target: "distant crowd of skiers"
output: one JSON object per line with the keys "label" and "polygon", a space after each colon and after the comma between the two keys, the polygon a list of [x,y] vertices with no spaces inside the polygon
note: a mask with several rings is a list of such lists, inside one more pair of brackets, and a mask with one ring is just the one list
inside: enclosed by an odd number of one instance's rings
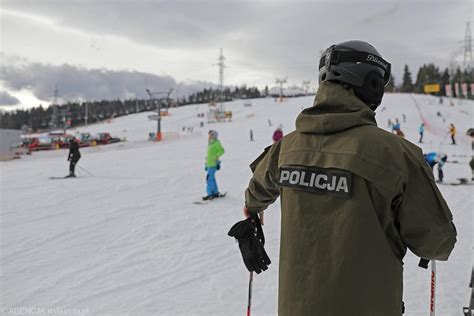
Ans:
{"label": "distant crowd of skiers", "polygon": [[[388,120],[387,127],[391,129],[392,133],[396,134],[396,135],[401,137],[405,137],[404,133],[401,129],[401,125],[398,118],[395,118],[395,122],[394,122],[389,118]],[[447,133],[451,138],[452,143],[450,144],[456,145],[456,141],[455,137],[457,132],[456,129],[455,124],[451,123],[448,128],[448,133]],[[419,143],[423,143],[423,139],[425,131],[425,123],[421,123],[418,129],[419,136]],[[403,122],[406,122],[406,118],[405,114],[402,114]],[[440,112],[438,112],[438,116],[442,116]]]}

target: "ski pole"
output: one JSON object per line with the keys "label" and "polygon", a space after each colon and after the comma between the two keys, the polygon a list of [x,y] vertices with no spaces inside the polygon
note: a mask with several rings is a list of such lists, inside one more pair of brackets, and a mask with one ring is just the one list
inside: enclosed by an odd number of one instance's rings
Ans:
{"label": "ski pole", "polygon": [[78,165],[76,166],[81,170],[85,172],[91,176],[95,176],[93,174],[86,169]]}
{"label": "ski pole", "polygon": [[250,316],[251,314],[251,308],[252,292],[253,276],[253,272],[250,272],[249,282],[248,299],[247,316]]}
{"label": "ski pole", "polygon": [[[430,297],[430,316],[435,316],[435,305],[436,299],[435,301],[436,293],[436,264],[434,260],[432,260],[431,263],[431,276]],[[429,260],[421,258],[419,262],[418,266],[422,268],[427,269],[428,267]]]}
{"label": "ski pole", "polygon": [[436,299],[435,301],[436,295],[436,262],[437,261],[433,260],[431,262],[431,290],[430,309],[430,316],[435,316],[435,305]]}

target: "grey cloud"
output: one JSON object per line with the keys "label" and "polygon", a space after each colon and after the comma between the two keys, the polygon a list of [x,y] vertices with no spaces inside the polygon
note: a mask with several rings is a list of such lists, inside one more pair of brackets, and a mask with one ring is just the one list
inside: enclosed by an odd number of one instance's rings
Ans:
{"label": "grey cloud", "polygon": [[[62,25],[97,34],[109,34],[123,37],[135,42],[162,48],[176,48],[186,50],[223,47],[227,56],[235,55],[234,61],[248,69],[261,70],[276,76],[288,75],[290,80],[315,78],[317,71],[316,67],[320,51],[331,44],[350,39],[359,39],[371,42],[394,66],[396,77],[401,77],[401,70],[407,61],[414,68],[422,65],[413,60],[425,62],[440,61],[442,68],[448,64],[455,40],[462,40],[466,20],[472,19],[472,4],[471,0],[445,1],[417,1],[399,0],[377,1],[166,1],[80,1],[58,2],[8,0],[3,2],[3,6],[11,9],[52,18]],[[445,39],[450,40],[449,45],[445,44]]]}
{"label": "grey cloud", "polygon": [[190,1],[182,2],[178,1],[170,2],[162,1],[158,2],[146,1],[76,1],[60,2],[56,1],[48,2],[26,1],[6,1],[4,5],[6,8],[49,17],[56,21],[59,25],[76,28],[97,35],[112,35],[126,38],[135,42],[148,45],[162,47],[190,48],[205,47],[223,36],[228,32],[233,32],[241,26],[258,17],[260,13],[254,10],[255,6],[229,4],[225,2],[212,2]]}
{"label": "grey cloud", "polygon": [[58,88],[58,95],[62,101],[115,99],[142,98],[148,98],[145,89],[153,91],[167,91],[172,88],[176,91],[173,96],[185,96],[198,90],[213,85],[205,82],[178,83],[171,76],[162,76],[136,71],[119,71],[103,69],[89,69],[66,64],[58,66],[38,63],[31,63],[11,57],[2,56],[4,66],[0,76],[7,90],[17,90],[26,89],[31,90],[37,99],[48,101],[53,101],[54,89]]}
{"label": "grey cloud", "polygon": [[0,106],[13,106],[19,104],[20,102],[17,98],[4,91],[0,91]]}

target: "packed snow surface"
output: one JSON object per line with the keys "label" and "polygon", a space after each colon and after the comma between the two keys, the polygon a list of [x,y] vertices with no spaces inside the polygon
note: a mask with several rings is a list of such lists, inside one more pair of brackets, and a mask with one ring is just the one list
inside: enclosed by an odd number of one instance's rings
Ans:
{"label": "packed snow surface", "polygon": [[[270,143],[273,131],[281,123],[286,134],[294,129],[294,120],[301,110],[312,105],[313,96],[276,101],[272,98],[251,100],[253,106],[244,106],[244,100],[225,103],[225,109],[233,111],[233,121],[226,123],[210,123],[196,114],[208,112],[208,106],[204,104],[171,109],[169,116],[163,118],[164,142],[147,142],[148,133],[156,131],[156,122],[148,119],[149,113],[135,114],[71,131],[96,133],[105,131],[128,140],[122,143],[81,149],[82,157],[76,170],[80,178],[51,180],[50,176],[63,176],[68,172],[67,150],[36,152],[19,160],[1,163],[1,231],[0,314],[12,314],[12,308],[51,308],[58,312],[81,313],[91,315],[243,315],[246,309],[249,272],[245,270],[236,242],[226,234],[233,223],[241,219],[245,188],[251,176],[248,166]],[[451,162],[445,166],[446,182],[456,182],[458,177],[470,177],[471,140],[463,134],[473,125],[473,102],[456,99],[451,107],[447,98],[439,105],[439,99],[431,96],[403,94],[387,94],[377,112],[379,126],[387,129],[387,120],[398,118],[407,139],[417,144],[419,124],[424,120],[428,123],[423,151],[446,151]],[[472,224],[473,186],[439,185],[452,211],[459,235],[457,244],[448,262],[438,262],[437,315],[460,315],[470,296],[469,281],[472,262]],[[276,315],[280,218],[278,201],[266,211],[265,233],[267,238],[267,251],[272,260],[269,270],[254,278],[252,315]],[[429,315],[430,271],[417,268],[418,259],[409,252],[404,261],[404,298],[407,315]],[[226,150],[217,179],[221,192],[228,192],[227,197],[205,205],[192,204],[205,194],[205,175],[204,167],[208,129],[216,129]],[[457,145],[451,145],[447,132],[449,123],[454,123],[458,129]],[[249,142],[249,131],[253,130],[255,142]]]}

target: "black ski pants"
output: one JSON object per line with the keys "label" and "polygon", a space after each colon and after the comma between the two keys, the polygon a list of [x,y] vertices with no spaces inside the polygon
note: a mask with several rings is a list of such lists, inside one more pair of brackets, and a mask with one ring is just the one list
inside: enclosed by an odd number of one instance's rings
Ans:
{"label": "black ski pants", "polygon": [[75,174],[75,167],[80,158],[81,157],[73,157],[72,159],[71,157],[70,163],[69,170],[71,174]]}

